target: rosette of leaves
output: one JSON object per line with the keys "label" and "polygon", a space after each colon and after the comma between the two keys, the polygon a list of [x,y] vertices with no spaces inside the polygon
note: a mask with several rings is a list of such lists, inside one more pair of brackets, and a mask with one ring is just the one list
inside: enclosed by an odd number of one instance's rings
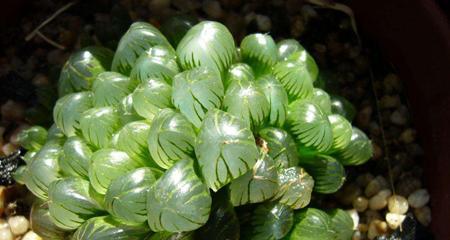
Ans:
{"label": "rosette of leaves", "polygon": [[121,74],[114,72],[104,72],[99,74],[95,80],[92,87],[93,95],[93,104],[95,107],[118,106],[124,97],[125,97],[133,91],[136,85],[132,83],[129,78]]}

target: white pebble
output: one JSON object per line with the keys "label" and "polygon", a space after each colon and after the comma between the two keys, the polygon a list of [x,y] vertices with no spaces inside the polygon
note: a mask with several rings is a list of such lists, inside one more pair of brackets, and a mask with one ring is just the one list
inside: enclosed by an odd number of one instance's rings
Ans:
{"label": "white pebble", "polygon": [[422,225],[427,226],[430,224],[432,218],[431,213],[431,211],[429,207],[427,206],[419,208],[418,208],[414,210],[414,213],[417,219]]}
{"label": "white pebble", "polygon": [[378,193],[369,200],[369,208],[373,210],[380,210],[386,207],[388,203],[387,204],[387,200],[391,195],[391,191],[387,189],[383,190]]}
{"label": "white pebble", "polygon": [[18,235],[22,235],[22,234],[26,233],[29,227],[29,221],[23,216],[19,216],[19,215],[17,216],[13,216],[8,219],[8,222],[10,226],[12,233],[17,236]]}
{"label": "white pebble", "polygon": [[407,199],[402,196],[398,195],[394,195],[388,198],[388,208],[390,212],[400,214],[405,214],[408,210],[409,207]]}
{"label": "white pebble", "polygon": [[351,217],[353,221],[353,227],[354,225],[353,229],[355,230],[358,228],[359,222],[359,217],[358,212],[354,209],[350,209],[352,210],[347,210],[347,212]]}
{"label": "white pebble", "polygon": [[406,216],[402,214],[392,213],[387,213],[386,216],[386,221],[389,227],[394,230],[398,228],[403,222],[406,217]]}
{"label": "white pebble", "polygon": [[426,205],[429,201],[430,197],[428,191],[425,189],[418,189],[409,195],[408,200],[409,205],[414,208],[420,208]]}
{"label": "white pebble", "polygon": [[360,197],[355,198],[352,203],[354,208],[359,212],[364,212],[367,208],[369,203],[368,199],[362,196],[358,196]]}
{"label": "white pebble", "polygon": [[30,231],[26,233],[21,240],[42,240],[42,238],[38,236],[35,232],[31,231]]}
{"label": "white pebble", "polygon": [[0,229],[0,240],[13,240],[14,238],[13,234],[10,229],[9,227],[5,227]]}

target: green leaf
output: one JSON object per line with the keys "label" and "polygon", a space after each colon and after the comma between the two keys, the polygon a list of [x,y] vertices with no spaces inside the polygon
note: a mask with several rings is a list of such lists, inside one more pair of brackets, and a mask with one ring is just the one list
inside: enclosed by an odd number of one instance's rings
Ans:
{"label": "green leaf", "polygon": [[170,44],[161,32],[156,28],[149,23],[141,22],[134,22],[130,27],[127,32],[123,35],[119,43],[112,62],[112,71],[120,73],[129,76],[130,72],[136,61],[139,56],[147,50],[156,45],[160,45],[170,47]]}
{"label": "green leaf", "polygon": [[305,67],[308,74],[307,76],[310,77],[312,82],[313,82],[314,84],[317,79],[319,74],[319,70],[317,65],[314,59],[307,51],[303,49],[304,50],[299,50],[295,52],[294,52],[288,57],[287,61],[294,61],[298,63],[300,65]]}
{"label": "green leaf", "polygon": [[225,94],[223,105],[224,110],[229,113],[244,121],[246,124],[254,129],[256,129],[261,126],[269,115],[270,111],[269,103],[266,97],[260,88],[253,82],[245,81],[235,82],[231,85],[230,85]]}
{"label": "green leaf", "polygon": [[134,169],[142,166],[137,162],[133,160],[124,152],[113,149],[101,149],[93,154],[91,158],[91,164],[89,170],[89,179],[92,186],[97,193],[104,195],[111,182],[118,177]]}
{"label": "green leaf", "polygon": [[343,97],[335,95],[331,95],[330,97],[331,105],[331,110],[333,114],[338,114],[343,116],[350,122],[352,122],[356,114],[356,110],[352,103],[351,103],[346,99]]}
{"label": "green leaf", "polygon": [[82,49],[72,54],[69,59],[64,65],[61,72],[58,84],[58,92],[60,97],[61,97],[70,93],[89,90],[96,77],[101,73],[110,70],[113,55],[112,51],[106,48],[97,46],[90,46]]}
{"label": "green leaf", "polygon": [[135,85],[131,83],[130,79],[118,73],[112,72],[105,72],[98,75],[93,84],[92,90],[93,92],[93,98],[94,106],[97,107],[115,106],[119,105],[123,98],[132,92],[135,87]]}
{"label": "green leaf", "polygon": [[64,143],[64,142],[66,138],[63,132],[59,129],[55,123],[48,129],[47,140],[48,141],[53,141],[61,143],[61,144]]}
{"label": "green leaf", "polygon": [[53,111],[53,117],[56,125],[67,137],[74,136],[76,131],[79,127],[79,121],[83,112],[91,108],[93,104],[93,96],[92,92],[81,92],[77,93],[73,93],[65,96],[61,98],[57,101]]}
{"label": "green leaf", "polygon": [[299,159],[297,151],[297,147],[294,140],[290,134],[282,129],[270,127],[262,129],[259,133],[260,137],[266,142],[269,150],[269,154],[274,160],[279,170],[280,169],[293,167],[298,165]]}
{"label": "green leaf", "polygon": [[278,180],[277,169],[274,161],[270,156],[265,153],[261,153],[259,158],[253,168],[253,169],[236,179],[232,181],[229,187],[230,189],[230,198],[233,205],[236,206],[244,205],[250,203],[256,203],[265,201],[273,197],[278,192]]}
{"label": "green leaf", "polygon": [[219,110],[210,110],[204,120],[196,141],[195,151],[202,174],[208,187],[216,191],[233,180],[244,174],[254,166],[259,155],[258,149],[253,135],[247,124],[232,115]]}
{"label": "green leaf", "polygon": [[70,176],[75,176],[83,178],[88,180],[88,174],[89,166],[92,154],[92,151],[87,144],[84,139],[76,136],[68,138],[63,147],[63,152],[59,159],[59,165],[63,173]]}
{"label": "green leaf", "polygon": [[73,235],[72,240],[112,240],[110,239],[119,240],[140,240],[144,239],[151,234],[148,228],[141,226],[135,226],[125,225],[115,220],[110,216],[104,216],[92,218],[85,222]]}
{"label": "green leaf", "polygon": [[266,97],[269,103],[270,110],[269,119],[269,124],[273,126],[282,127],[284,124],[286,119],[288,102],[288,96],[285,90],[279,81],[272,75],[266,75],[258,79],[257,84],[262,91]]}
{"label": "green leaf", "polygon": [[270,35],[266,34],[257,33],[248,35],[241,41],[240,48],[241,52],[243,61],[251,66],[257,77],[265,74],[270,73],[272,67],[277,61],[277,48],[276,44]]}
{"label": "green leaf", "polygon": [[224,88],[219,74],[206,67],[200,67],[180,73],[176,75],[173,82],[173,88],[172,99],[173,103],[188,120],[197,128],[199,128],[203,119],[208,111],[215,108],[220,108],[224,93]]}
{"label": "green leaf", "polygon": [[68,230],[72,230],[76,229],[87,220],[93,217],[101,214],[103,210],[96,201],[89,196],[89,182],[80,178],[74,177],[70,177],[68,178],[60,179],[52,182],[49,187],[49,210],[51,219],[55,225],[62,229]]}
{"label": "green leaf", "polygon": [[93,108],[88,110],[83,113],[79,121],[81,133],[88,143],[99,149],[109,147],[111,143],[112,136],[121,126],[120,122],[120,118],[117,111],[114,107],[102,107],[98,108]]}
{"label": "green leaf", "polygon": [[133,106],[133,94],[128,95],[122,99],[118,107],[118,110],[120,118],[121,124],[124,125],[130,122],[134,121],[138,121],[143,119],[142,117],[138,115],[138,114]]}
{"label": "green leaf", "polygon": [[330,149],[333,141],[333,138],[331,125],[327,117],[323,112],[318,105],[309,100],[297,100],[289,105],[289,108],[287,121],[292,134],[296,137],[297,143],[300,144],[300,154],[308,154],[308,152],[325,152]]}
{"label": "green leaf", "polygon": [[360,165],[366,162],[371,158],[373,153],[372,144],[370,140],[366,135],[366,134],[359,129],[353,126],[352,130],[352,134],[350,142],[348,146],[342,150],[337,152],[335,155],[340,162],[345,166],[350,165]]}
{"label": "green leaf", "polygon": [[190,15],[180,15],[176,16],[173,16],[163,23],[161,27],[161,30],[168,39],[172,46],[176,47],[181,40],[188,31],[190,29],[196,24],[198,23],[198,20],[194,17]]}
{"label": "green leaf", "polygon": [[268,202],[258,206],[254,211],[252,217],[251,226],[247,231],[247,235],[245,239],[254,240],[274,240],[281,239],[288,234],[293,225],[293,210],[289,207],[283,204],[272,202]]}
{"label": "green leaf", "polygon": [[196,175],[193,166],[194,162],[189,159],[184,159],[179,161],[168,170],[164,174],[153,186],[149,191],[147,202],[148,222],[151,229],[156,232],[163,231],[173,232],[192,231],[202,226],[207,222],[211,206],[211,197],[208,189]]}
{"label": "green leaf", "polygon": [[324,212],[318,209],[312,208],[308,208],[302,210],[294,215],[294,219],[295,225],[291,232],[285,239],[306,240],[334,240],[335,234],[334,230],[332,228],[331,218]]}
{"label": "green leaf", "polygon": [[311,100],[318,105],[323,112],[328,115],[331,114],[331,103],[330,96],[323,90],[318,88],[314,88],[312,98]]}
{"label": "green leaf", "polygon": [[33,158],[37,153],[39,151],[27,151],[22,157],[22,158],[28,166],[29,163],[30,164]]}
{"label": "green leaf", "polygon": [[48,134],[46,129],[40,126],[34,126],[27,129],[21,131],[18,136],[17,140],[20,145],[26,149],[30,151],[36,151],[40,149],[45,143],[47,138],[47,134]]}
{"label": "green leaf", "polygon": [[328,116],[332,129],[333,133],[333,143],[330,152],[340,151],[345,149],[350,143],[352,134],[352,127],[351,123],[346,120],[343,116],[337,114],[333,114]]}
{"label": "green leaf", "polygon": [[145,240],[195,240],[194,236],[194,232],[181,232],[177,233],[167,232],[158,232],[154,233],[148,238]]}
{"label": "green leaf", "polygon": [[66,240],[70,232],[67,231],[60,228],[53,223],[49,212],[47,204],[43,203],[37,200],[31,207],[30,218],[30,225],[31,229],[43,239],[62,240]]}
{"label": "green leaf", "polygon": [[273,68],[273,73],[283,86],[288,94],[291,101],[298,99],[305,99],[310,98],[313,94],[313,78],[306,68],[306,65],[300,63],[295,61],[284,61],[276,64]]}
{"label": "green leaf", "polygon": [[155,162],[163,169],[168,169],[177,161],[184,158],[188,158],[194,155],[194,145],[196,134],[192,125],[182,114],[178,113],[171,109],[162,109],[157,115],[152,123],[148,139],[148,147],[151,155]]}
{"label": "green leaf", "polygon": [[301,158],[299,164],[313,177],[314,181],[314,191],[319,193],[326,194],[334,193],[341,188],[345,181],[345,170],[341,163],[332,157],[324,155],[317,155],[316,157],[308,158]]}
{"label": "green leaf", "polygon": [[235,82],[250,81],[254,81],[255,79],[254,74],[252,68],[248,65],[244,63],[238,63],[231,65],[227,72],[224,82],[225,88],[229,88],[227,87]]}
{"label": "green leaf", "polygon": [[164,81],[160,79],[154,79],[150,79],[146,82],[139,85],[135,90],[132,95],[133,101],[133,106],[137,113],[142,117],[151,121],[160,109],[172,107],[171,99],[172,93],[172,87]]}
{"label": "green leaf", "polygon": [[156,177],[150,168],[144,167],[146,168],[139,168],[131,171],[113,180],[107,190],[105,197],[105,206],[107,211],[114,217],[127,224],[141,224],[146,222],[147,218],[147,213],[146,204],[148,188],[156,181]]}
{"label": "green leaf", "polygon": [[353,233],[353,221],[349,214],[345,211],[341,209],[334,209],[328,214],[331,218],[331,227],[334,231],[336,233],[334,239],[337,240],[347,240],[352,239]]}
{"label": "green leaf", "polygon": [[177,54],[179,58],[179,63],[183,70],[191,69],[200,66],[206,66],[219,73],[223,74],[234,61],[237,55],[234,40],[232,35],[226,27],[220,23],[211,21],[202,21],[190,29],[182,39],[177,47]]}
{"label": "green leaf", "polygon": [[311,194],[313,189],[314,183],[313,179],[303,168],[297,167],[291,167],[286,169],[282,169],[278,174],[278,180],[280,188],[277,194],[274,198],[274,200],[279,199],[280,203],[287,205],[294,209],[298,209],[306,207],[309,203],[311,199]]}
{"label": "green leaf", "polygon": [[283,40],[282,40],[277,43],[278,55],[278,60],[281,61],[286,61],[294,53],[300,51],[305,51],[304,47],[300,45],[300,44],[297,40],[293,39],[285,39]]}

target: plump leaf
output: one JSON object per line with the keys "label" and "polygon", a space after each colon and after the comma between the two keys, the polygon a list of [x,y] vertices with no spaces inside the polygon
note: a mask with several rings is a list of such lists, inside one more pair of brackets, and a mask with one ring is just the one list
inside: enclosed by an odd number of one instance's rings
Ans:
{"label": "plump leaf", "polygon": [[156,28],[149,23],[141,22],[134,22],[130,27],[127,32],[123,35],[119,43],[112,62],[112,70],[119,73],[129,76],[130,72],[136,61],[139,56],[145,51],[156,45],[160,45],[170,47],[170,44],[161,32]]}
{"label": "plump leaf", "polygon": [[173,103],[180,111],[195,127],[199,128],[203,119],[208,111],[215,108],[220,108],[224,93],[224,88],[219,74],[206,67],[200,67],[198,68],[194,68],[176,75],[173,81],[173,88],[172,99]]}
{"label": "plump leaf", "polygon": [[54,121],[57,127],[67,136],[74,136],[76,131],[79,127],[79,121],[83,112],[89,109],[93,106],[93,96],[92,92],[80,92],[78,93],[73,93],[65,96],[61,98],[57,101],[53,111],[53,115]]}
{"label": "plump leaf", "polygon": [[156,181],[156,177],[150,168],[138,168],[127,173],[113,180],[107,190],[105,197],[105,205],[106,209],[111,215],[127,224],[141,224],[146,222],[147,218],[146,204],[148,188]]}
{"label": "plump leaf", "polygon": [[172,79],[179,71],[178,65],[176,59],[176,53],[171,47],[163,46],[158,45],[151,48],[140,55],[133,67],[130,74],[130,78],[132,82],[137,83],[143,83],[147,82],[151,78],[157,78],[162,79],[169,84],[172,84]]}
{"label": "plump leaf", "polygon": [[94,153],[91,158],[91,162],[89,170],[89,179],[92,186],[98,194],[105,194],[111,182],[118,177],[138,167],[143,167],[138,162],[133,160],[124,152],[113,149],[101,149]]}
{"label": "plump leaf", "polygon": [[328,115],[331,114],[331,103],[330,96],[323,90],[318,88],[314,88],[312,97],[312,101],[317,104],[324,113]]}
{"label": "plump leaf", "polygon": [[191,28],[181,40],[177,47],[177,53],[181,67],[185,70],[194,68],[200,66],[206,66],[219,73],[224,74],[226,70],[233,63],[237,54],[233,37],[227,28],[223,25],[221,23],[209,21],[202,21]]}
{"label": "plump leaf", "polygon": [[139,240],[146,239],[146,237],[152,235],[148,228],[140,225],[136,226],[125,225],[115,220],[110,216],[104,216],[92,218],[85,222],[72,236],[72,240],[112,240],[110,239],[119,240]]}
{"label": "plump leaf", "polygon": [[151,155],[154,160],[161,168],[168,169],[177,161],[184,158],[188,158],[194,155],[194,145],[196,134],[192,125],[182,114],[178,113],[171,109],[162,109],[157,115],[152,123],[148,138],[148,147]]}
{"label": "plump leaf", "polygon": [[313,93],[313,79],[310,72],[307,70],[305,65],[295,61],[283,61],[276,64],[273,68],[273,73],[280,82],[284,87],[287,92],[289,97],[291,101],[298,99],[303,99],[310,98]]}
{"label": "plump leaf", "polygon": [[253,82],[245,81],[235,82],[231,85],[230,85],[225,94],[223,105],[224,110],[242,120],[249,126],[256,129],[261,126],[269,115],[270,111],[269,103],[266,97],[260,88]]}
{"label": "plump leaf", "polygon": [[248,65],[244,63],[237,63],[232,65],[231,65],[227,72],[224,82],[225,87],[228,88],[229,85],[235,82],[247,81],[251,81],[255,80],[254,74],[252,68]]}
{"label": "plump leaf", "polygon": [[257,84],[262,91],[266,97],[269,103],[270,110],[269,119],[269,124],[273,126],[282,127],[284,124],[286,119],[288,102],[288,96],[285,90],[279,81],[272,75],[266,75],[258,79]]}
{"label": "plump leaf", "polygon": [[195,240],[194,235],[195,232],[193,231],[189,232],[181,232],[177,233],[167,232],[158,232],[154,233],[148,238],[145,240]]}
{"label": "plump leaf", "polygon": [[299,65],[304,66],[308,74],[307,75],[314,84],[317,79],[319,74],[319,70],[317,65],[315,61],[312,57],[305,49],[300,49],[299,47],[299,49],[291,54],[287,57],[287,61],[293,61],[298,63]]}
{"label": "plump leaf", "polygon": [[142,120],[143,119],[136,111],[133,105],[133,94],[129,94],[121,100],[120,104],[118,106],[118,110],[120,118],[121,124],[124,125],[130,122]]}
{"label": "plump leaf", "polygon": [[21,185],[23,185],[25,184],[25,180],[27,173],[28,175],[28,170],[26,165],[20,165],[22,166],[18,166],[16,170],[12,173],[13,178],[15,182]]}
{"label": "plump leaf", "polygon": [[302,210],[294,215],[294,221],[295,225],[291,232],[285,239],[306,240],[331,240],[335,239],[335,233],[332,227],[331,218],[324,212],[318,209],[312,208],[308,208]]}
{"label": "plump leaf", "polygon": [[293,39],[286,39],[279,41],[277,44],[278,55],[278,59],[279,61],[283,61],[288,60],[289,56],[290,58],[292,54],[299,51],[303,51],[305,50],[303,46],[301,46],[299,42],[297,40]]}
{"label": "plump leaf", "polygon": [[135,90],[132,95],[133,101],[133,106],[137,113],[142,117],[151,121],[160,109],[172,107],[171,99],[172,93],[172,87],[164,81],[156,78],[152,78],[146,82],[139,85]]}
{"label": "plump leaf", "polygon": [[59,165],[63,173],[70,176],[75,176],[83,178],[88,180],[88,173],[90,161],[92,155],[92,151],[87,144],[84,139],[76,136],[68,138],[63,147],[63,152],[59,159]]}
{"label": "plump leaf", "polygon": [[89,190],[89,182],[83,179],[75,177],[70,177],[68,178],[60,179],[52,182],[49,187],[49,210],[51,219],[55,225],[62,229],[69,230],[73,230],[77,228],[87,220],[102,213],[102,210],[100,206],[94,199],[90,197]]}
{"label": "plump leaf", "polygon": [[153,186],[149,191],[147,202],[148,222],[151,229],[157,232],[161,231],[176,232],[189,231],[197,229],[207,222],[211,206],[211,197],[208,189],[196,175],[193,166],[194,162],[189,159],[185,159],[179,161],[170,168]]}
{"label": "plump leaf", "polygon": [[284,130],[277,128],[270,127],[262,129],[259,133],[260,137],[267,143],[268,150],[269,155],[273,158],[279,170],[280,169],[293,167],[298,165],[299,159],[297,151],[297,147],[294,140],[290,134]]}
{"label": "plump leaf", "polygon": [[331,110],[333,114],[338,114],[343,116],[350,122],[352,122],[355,116],[356,112],[356,110],[352,103],[351,103],[346,99],[340,96],[335,95],[331,95],[330,97],[331,105]]}
{"label": "plump leaf", "polygon": [[291,167],[286,169],[282,169],[278,174],[279,184],[279,190],[277,194],[273,199],[279,199],[280,203],[287,205],[294,209],[298,209],[303,208],[308,205],[311,199],[311,194],[313,189],[314,183],[313,179],[303,168],[297,167]]}
{"label": "plump leaf", "polygon": [[341,163],[332,157],[324,155],[317,155],[316,157],[306,158],[301,158],[299,163],[314,179],[314,191],[320,193],[324,194],[328,194],[333,193],[340,189],[345,181],[345,170]]}
{"label": "plump leaf", "polygon": [[93,94],[93,98],[94,106],[96,107],[115,106],[119,105],[123,98],[130,94],[135,87],[131,82],[129,78],[121,74],[113,72],[104,72],[99,74],[95,80],[92,87]]}
{"label": "plump leaf", "polygon": [[97,149],[109,147],[111,143],[112,136],[121,126],[120,122],[120,118],[117,111],[114,107],[100,107],[98,108],[93,108],[86,111],[81,115],[80,121],[80,129],[83,136],[86,141]]}
{"label": "plump leaf", "polygon": [[328,213],[331,218],[331,228],[334,230],[335,234],[335,238],[333,239],[340,240],[347,240],[352,239],[353,233],[353,221],[349,214],[345,211],[341,209],[334,209]]}
{"label": "plump leaf", "polygon": [[254,168],[230,183],[230,198],[233,205],[238,206],[250,203],[256,203],[265,201],[273,197],[278,192],[278,180],[277,169],[274,161],[267,153],[261,153],[259,158],[253,167]]}
{"label": "plump leaf", "polygon": [[63,132],[62,132],[60,128],[59,129],[55,123],[48,129],[47,140],[48,141],[52,141],[57,142],[61,144],[66,140],[66,138]]}
{"label": "plump leaf", "polygon": [[36,151],[40,149],[45,143],[47,138],[47,134],[48,134],[46,129],[40,126],[34,126],[20,132],[17,139],[18,142],[21,146],[30,151]]}
{"label": "plump leaf", "polygon": [[257,33],[248,35],[241,41],[240,48],[243,61],[251,66],[257,76],[260,76],[265,74],[270,73],[272,67],[277,61],[277,48],[276,44],[270,35],[266,34]]}
{"label": "plump leaf", "polygon": [[289,207],[283,204],[278,203],[274,202],[268,202],[258,206],[253,212],[251,224],[249,228],[246,233],[246,239],[253,240],[274,240],[281,239],[288,234],[293,225],[293,210]]}
{"label": "plump leaf", "polygon": [[244,174],[254,166],[259,155],[253,135],[247,124],[232,115],[219,110],[210,110],[204,120],[196,141],[195,151],[202,174],[208,187],[216,191],[233,180]]}
{"label": "plump leaf", "polygon": [[291,131],[300,145],[300,152],[303,154],[308,154],[308,152],[324,152],[330,149],[333,141],[333,138],[331,125],[327,117],[323,112],[318,105],[309,100],[297,100],[289,105],[288,117],[287,121]]}
{"label": "plump leaf", "polygon": [[352,132],[352,128],[351,123],[346,120],[343,116],[337,114],[333,114],[328,116],[332,129],[333,133],[333,143],[330,152],[340,151],[346,148],[349,144],[351,140]]}
{"label": "plump leaf", "polygon": [[68,60],[64,65],[61,72],[58,84],[58,92],[60,97],[61,97],[70,93],[89,90],[97,76],[101,73],[110,70],[113,55],[112,51],[106,48],[97,46],[90,46],[82,49],[72,54]]}
{"label": "plump leaf", "polygon": [[191,28],[196,24],[198,23],[198,20],[194,17],[190,15],[177,15],[171,17],[161,25],[161,30],[167,38],[172,45],[172,46],[176,47],[181,40],[188,31]]}
{"label": "plump leaf", "polygon": [[350,142],[348,146],[342,150],[337,152],[335,155],[340,162],[344,165],[361,165],[367,161],[371,158],[373,153],[372,144],[370,140],[366,135],[366,134],[359,129],[353,126],[352,130],[352,134]]}
{"label": "plump leaf", "polygon": [[30,216],[30,226],[32,230],[36,233],[43,239],[61,240],[65,240],[68,238],[69,232],[65,230],[60,228],[53,223],[48,209],[48,205],[37,200],[33,205],[31,209]]}

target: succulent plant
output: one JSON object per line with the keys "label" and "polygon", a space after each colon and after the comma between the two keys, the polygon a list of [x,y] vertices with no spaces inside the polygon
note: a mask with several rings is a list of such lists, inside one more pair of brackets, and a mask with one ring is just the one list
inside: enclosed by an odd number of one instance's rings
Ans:
{"label": "succulent plant", "polygon": [[328,213],[308,206],[314,193],[327,194],[337,191],[346,179],[344,166],[364,164],[372,155],[370,139],[350,123],[354,114],[349,103],[314,86],[319,68],[306,50],[294,39],[281,40],[278,44],[268,34],[253,34],[244,38],[238,50],[231,34],[225,26],[217,22],[206,21],[193,25],[191,21],[178,25],[171,23],[163,26],[177,26],[184,35],[169,34],[170,43],[159,30],[147,23],[134,23],[121,39],[114,55],[105,48],[91,47],[75,52],[63,68],[59,84],[60,95],[53,112],[55,124],[48,131],[37,126],[24,131],[18,139],[27,152],[26,163],[15,176],[43,201],[35,206],[32,213],[37,232],[54,239],[138,239],[329,239],[349,239],[353,230],[351,219],[344,210],[334,210]]}

